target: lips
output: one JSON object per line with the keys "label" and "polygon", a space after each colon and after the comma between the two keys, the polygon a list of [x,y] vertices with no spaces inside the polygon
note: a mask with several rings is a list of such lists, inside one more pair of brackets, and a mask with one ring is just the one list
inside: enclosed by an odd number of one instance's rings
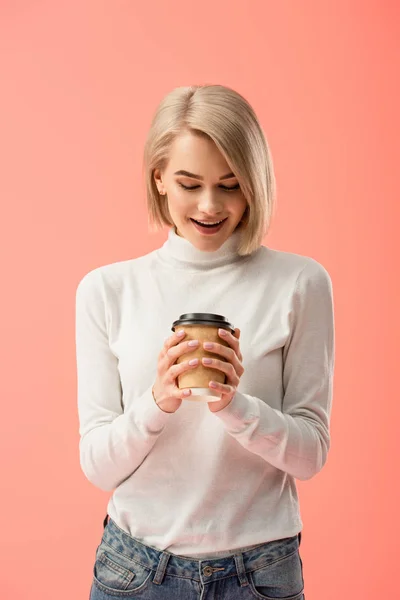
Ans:
{"label": "lips", "polygon": [[225,218],[218,221],[208,221],[198,220],[191,218],[191,220],[196,222],[200,224],[206,224],[221,223],[227,219]]}
{"label": "lips", "polygon": [[210,224],[208,225],[202,225],[198,223],[193,219],[191,219],[191,221],[195,229],[203,236],[213,236],[219,233],[224,226],[224,225],[227,220],[227,218],[221,222],[217,225],[214,226]]}

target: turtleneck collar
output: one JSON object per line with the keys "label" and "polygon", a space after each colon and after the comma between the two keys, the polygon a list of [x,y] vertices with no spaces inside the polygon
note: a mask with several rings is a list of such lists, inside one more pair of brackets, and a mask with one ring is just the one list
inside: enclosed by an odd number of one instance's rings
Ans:
{"label": "turtleneck collar", "polygon": [[246,259],[249,256],[241,256],[237,253],[241,234],[240,230],[235,230],[231,235],[217,250],[210,252],[200,250],[191,244],[191,242],[177,234],[174,226],[169,229],[167,241],[157,251],[158,258],[165,264],[177,268],[196,270],[208,270]]}

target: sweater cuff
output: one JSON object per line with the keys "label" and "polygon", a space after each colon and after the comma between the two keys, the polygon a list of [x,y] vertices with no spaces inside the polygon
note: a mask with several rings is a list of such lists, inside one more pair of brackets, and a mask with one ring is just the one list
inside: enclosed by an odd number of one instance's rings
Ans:
{"label": "sweater cuff", "polygon": [[223,409],[214,413],[225,425],[227,429],[233,433],[237,433],[246,427],[246,423],[247,419],[252,419],[259,413],[259,409],[257,405],[257,400],[251,396],[242,393],[237,391],[236,392],[231,402]]}
{"label": "sweater cuff", "polygon": [[134,419],[136,423],[140,423],[145,430],[150,433],[159,433],[173,413],[165,412],[159,407],[154,398],[152,392],[152,386],[150,386],[142,395],[138,400],[133,402],[128,410],[128,414]]}

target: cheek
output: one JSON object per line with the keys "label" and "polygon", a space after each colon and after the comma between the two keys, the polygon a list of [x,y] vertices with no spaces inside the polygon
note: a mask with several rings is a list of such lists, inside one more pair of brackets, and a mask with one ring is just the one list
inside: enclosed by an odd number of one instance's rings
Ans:
{"label": "cheek", "polygon": [[243,196],[239,196],[235,201],[233,206],[232,207],[234,211],[237,215],[242,215],[242,214],[245,210],[247,206],[247,202],[245,198]]}
{"label": "cheek", "polygon": [[178,215],[178,214],[182,216],[189,211],[191,207],[191,201],[184,195],[179,191],[174,193],[168,197],[168,204],[170,212]]}

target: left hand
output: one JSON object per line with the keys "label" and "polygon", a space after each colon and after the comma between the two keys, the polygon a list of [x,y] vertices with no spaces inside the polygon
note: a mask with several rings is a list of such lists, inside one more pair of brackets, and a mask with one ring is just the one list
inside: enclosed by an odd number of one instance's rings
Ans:
{"label": "left hand", "polygon": [[226,360],[221,360],[213,359],[212,364],[203,365],[208,367],[217,369],[225,373],[227,380],[225,384],[217,383],[215,387],[211,386],[209,382],[209,387],[221,393],[221,400],[218,401],[208,402],[208,407],[211,412],[216,412],[226,407],[232,400],[236,392],[237,387],[244,372],[242,361],[243,360],[239,345],[240,329],[236,328],[234,335],[229,331],[225,330],[228,335],[224,336],[219,332],[219,336],[229,344],[229,348],[221,344],[214,343],[212,349],[207,349],[214,353],[219,354]]}

